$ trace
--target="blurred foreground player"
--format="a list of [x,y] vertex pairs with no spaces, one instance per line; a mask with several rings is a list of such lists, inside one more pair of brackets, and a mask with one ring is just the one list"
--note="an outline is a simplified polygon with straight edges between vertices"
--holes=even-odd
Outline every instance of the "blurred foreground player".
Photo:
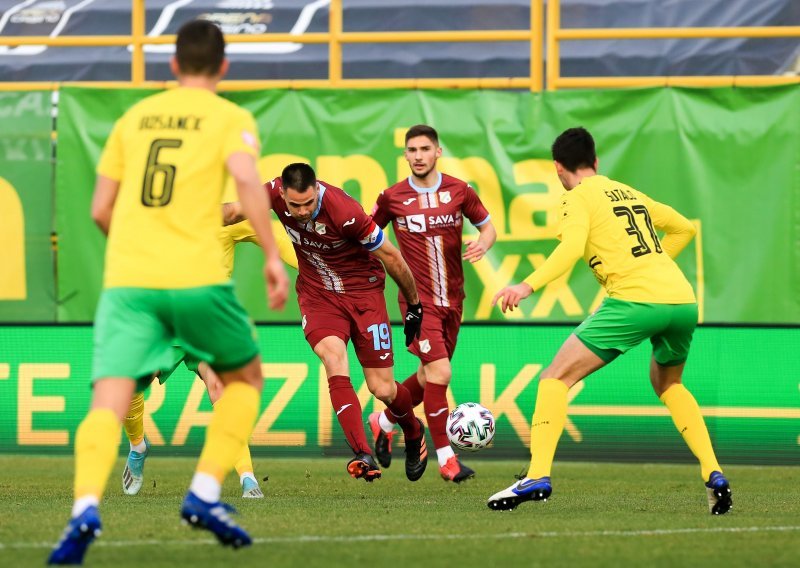
[[[128,495],[137,495],[141,489],[144,481],[144,466],[151,447],[144,428],[144,392],[137,392],[133,397],[129,410],[124,418],[123,425],[130,447],[129,453],[121,478],[123,492]],[[173,367],[164,372],[159,372],[153,379],[157,378],[163,384],[179,366],[181,362],[204,382],[212,406],[221,398],[224,386],[219,377],[209,365],[188,355],[176,345],[174,350],[175,356]],[[247,220],[221,228],[220,238],[223,248],[225,273],[230,277],[233,271],[235,245],[244,242],[258,243],[254,228]],[[240,480],[243,498],[259,499],[265,497],[255,475],[249,445],[245,444],[236,460],[234,467]],[[283,230],[274,234],[281,259],[288,265],[297,269],[297,261],[292,245]],[[225,203],[235,199],[235,187],[232,193],[224,198]]]
[[222,482],[251,433],[257,415],[263,383],[258,348],[249,318],[237,301],[223,267],[219,235],[221,201],[226,171],[235,181],[242,205],[256,230],[266,256],[265,272],[270,308],[282,308],[287,296],[288,280],[276,248],[267,213],[269,203],[260,186],[255,160],[260,149],[253,116],[216,95],[216,85],[228,69],[221,30],[209,21],[197,20],[180,27],[171,66],[180,86],[149,97],[132,107],[117,121],[101,156],[92,207],[93,219],[108,236],[103,289],[95,320],[92,407],[77,430],[75,442],[75,499],[71,520],[49,558],[49,564],[81,564],[88,546],[101,530],[98,506],[117,455],[121,426],[140,378],[169,367],[175,342],[199,360],[208,361],[226,387],[214,410],[198,465],[180,513],[188,524],[210,530],[222,544],[237,547],[252,544],[249,535],[231,519],[232,508],[219,501]]
[[[502,297],[501,310],[513,310],[522,300],[566,272],[582,256],[608,294],[599,309],[585,320],[564,343],[549,366],[541,372],[531,430],[531,463],[525,478],[488,498],[488,506],[495,510],[508,510],[527,500],[546,500],[552,490],[550,475],[556,447],[565,423],[569,388],[648,338],[653,346],[649,378],[655,392],[667,407],[678,430],[699,462],[711,514],[725,514],[732,507],[732,491],[717,461],[698,403],[680,381],[699,316],[693,288],[673,260],[697,233],[691,222],[669,207],[626,185],[597,174],[598,164],[593,137],[584,128],[572,128],[562,133],[553,143],[552,154],[558,176],[566,190],[562,200],[558,236],[561,242],[542,266],[522,283],[504,288],[494,296],[494,304]],[[662,240],[658,238],[656,229],[666,232]]]

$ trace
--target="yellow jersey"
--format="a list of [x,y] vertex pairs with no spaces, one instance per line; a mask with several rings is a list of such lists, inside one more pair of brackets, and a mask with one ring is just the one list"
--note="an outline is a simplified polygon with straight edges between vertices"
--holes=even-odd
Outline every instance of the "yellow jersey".
[[[248,219],[237,223],[223,227],[219,235],[224,253],[224,267],[228,276],[232,275],[234,264],[234,246],[242,242],[247,242],[259,244],[256,233]],[[297,270],[298,263],[294,247],[282,225],[276,220],[272,220],[272,230],[279,254],[284,263]]]
[[[688,243],[695,234],[694,226],[672,208],[656,201],[629,186],[600,175],[583,178],[580,184],[563,195],[557,237],[566,245],[566,235],[580,235],[570,240],[579,247],[571,259],[569,252],[551,256],[548,268],[544,265],[526,280],[535,291],[565,271],[580,255],[588,263],[598,281],[612,298],[635,302],[675,304],[695,303],[696,299],[691,285],[673,259]],[[663,230],[667,233],[662,242],[656,230]]]
[[180,87],[146,98],[131,108],[117,121],[103,151],[97,169],[97,174],[121,182],[112,215],[106,250],[104,287],[135,287],[165,289],[188,288],[222,283],[228,280],[220,237],[222,223],[221,204],[227,176],[226,159],[233,154],[241,151],[258,157],[259,145],[255,121],[249,112],[205,89]]

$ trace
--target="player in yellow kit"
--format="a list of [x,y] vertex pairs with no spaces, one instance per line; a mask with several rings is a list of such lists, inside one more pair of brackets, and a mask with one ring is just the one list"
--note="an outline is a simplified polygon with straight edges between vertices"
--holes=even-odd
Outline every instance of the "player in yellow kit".
[[[144,392],[138,392],[133,397],[129,410],[124,419],[123,426],[129,441],[130,449],[122,475],[122,486],[124,494],[137,495],[142,487],[144,479],[143,469],[151,446],[144,430]],[[212,406],[220,399],[224,387],[218,376],[208,364],[188,356],[181,348],[175,346],[175,360],[172,368],[158,375],[159,381],[163,384],[183,361],[187,368],[201,378],[205,384]],[[220,239],[223,249],[225,270],[229,277],[233,272],[234,246],[243,242],[258,244],[257,236],[251,223],[247,220],[221,228]],[[260,498],[264,497],[255,475],[249,445],[245,444],[236,460],[234,468],[239,476],[243,498]],[[274,233],[280,256],[285,263],[297,270],[297,259],[292,245],[287,235],[282,229]],[[237,199],[234,191],[226,193],[223,202],[229,202]]]
[[188,524],[211,531],[223,545],[246,546],[252,542],[248,534],[231,519],[232,508],[220,502],[221,484],[250,435],[257,416],[263,384],[258,347],[249,318],[237,300],[224,269],[218,233],[222,224],[220,208],[226,176],[230,174],[266,255],[265,271],[270,307],[282,308],[288,295],[288,280],[274,241],[267,212],[270,205],[255,168],[260,146],[252,115],[215,94],[216,86],[227,71],[222,31],[209,21],[197,20],[183,25],[177,33],[176,52],[170,63],[179,87],[148,97],[129,109],[116,123],[101,155],[92,207],[93,220],[108,235],[103,288],[95,319],[92,406],[76,432],[74,502],[72,517],[48,560],[49,564],[80,564],[89,545],[102,529],[98,507],[117,455],[121,426],[135,391],[147,386],[136,379],[170,368],[174,344],[213,367],[226,387],[214,409],[199,462],[180,513]]
[[[599,309],[587,318],[564,343],[549,366],[541,372],[531,431],[531,463],[525,478],[488,498],[488,506],[495,510],[509,510],[528,500],[547,500],[552,491],[550,473],[557,444],[563,430],[567,413],[567,392],[572,386],[646,339],[653,344],[650,379],[655,392],[667,407],[677,428],[700,463],[711,514],[725,514],[732,506],[731,489],[716,459],[707,429],[695,399],[680,382],[699,315],[692,287],[673,260],[693,238],[696,231],[690,222],[670,207],[655,201],[631,187],[598,174],[594,140],[584,128],[572,128],[561,134],[551,147],[557,173],[566,191],[562,200],[558,232],[560,243],[542,266],[520,284],[506,287],[495,295],[493,304],[502,298],[501,310],[513,310],[522,300],[563,274],[582,256],[608,294]],[[656,230],[666,231],[663,239],[659,239]]]

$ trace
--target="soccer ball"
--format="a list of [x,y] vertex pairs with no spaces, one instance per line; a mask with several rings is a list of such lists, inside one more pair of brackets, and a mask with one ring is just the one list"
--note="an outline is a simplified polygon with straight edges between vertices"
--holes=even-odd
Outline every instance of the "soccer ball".
[[448,416],[446,426],[447,435],[452,445],[461,450],[469,452],[476,452],[487,447],[494,437],[495,429],[495,421],[491,412],[480,404],[471,402],[458,405]]

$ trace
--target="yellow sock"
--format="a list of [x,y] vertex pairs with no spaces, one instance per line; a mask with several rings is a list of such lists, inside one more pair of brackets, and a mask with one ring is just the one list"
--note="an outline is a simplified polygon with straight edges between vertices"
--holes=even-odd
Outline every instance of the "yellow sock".
[[240,478],[245,473],[254,473],[254,472],[249,445],[246,443],[239,454],[235,464],[235,469]]
[[136,393],[132,398],[129,410],[123,422],[124,429],[130,443],[134,445],[141,443],[144,437],[144,423],[143,419],[144,411],[144,393]]
[[558,442],[564,428],[567,414],[567,395],[569,388],[560,380],[549,378],[542,378],[539,383],[531,430],[531,461],[527,476],[532,479],[550,476],[554,456]]
[[675,384],[670,387],[661,395],[660,400],[666,405],[670,412],[674,423],[692,452],[699,461],[701,466],[701,474],[704,481],[708,481],[710,474],[714,471],[722,471],[714,452],[707,429],[697,402],[690,392],[681,384]]
[[206,434],[205,442],[196,471],[213,476],[221,483],[239,458],[242,450],[247,444],[256,420],[260,403],[260,392],[252,386],[238,381],[226,386],[221,397],[213,406],[213,415]]
[[80,425],[76,433],[75,444],[75,476],[74,491],[76,499],[89,496],[94,496],[99,500],[102,496],[118,453],[121,425],[115,413],[108,409],[96,409],[90,411]]

